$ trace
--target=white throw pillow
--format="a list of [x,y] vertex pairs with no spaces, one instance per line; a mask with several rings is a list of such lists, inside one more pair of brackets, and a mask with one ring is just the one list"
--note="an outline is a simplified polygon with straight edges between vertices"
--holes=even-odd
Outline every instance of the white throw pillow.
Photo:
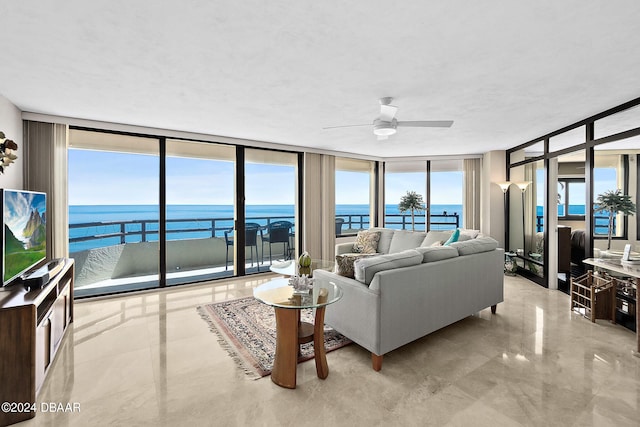
[[[463,235],[469,236],[470,239],[474,239],[477,238],[480,233],[480,230],[460,228],[460,232],[462,236]],[[464,239],[467,240],[469,239]]]
[[398,253],[410,249],[414,249],[420,246],[424,240],[427,235],[423,232],[415,232],[399,230],[394,232],[390,245],[389,250],[390,254],[394,253]]
[[443,243],[447,241],[451,236],[453,231],[449,230],[450,231],[429,231],[420,246],[425,247],[433,246],[432,245],[437,242],[441,242]]

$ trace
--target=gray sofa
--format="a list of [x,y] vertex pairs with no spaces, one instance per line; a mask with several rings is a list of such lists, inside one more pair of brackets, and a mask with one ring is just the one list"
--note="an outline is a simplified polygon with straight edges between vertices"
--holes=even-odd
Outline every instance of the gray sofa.
[[[434,242],[441,242],[450,232],[416,233],[373,227],[370,231],[381,233],[377,250],[378,254],[356,260],[354,264],[355,278],[348,278],[331,271],[315,270],[314,275],[317,282],[328,281],[336,284],[343,290],[343,297],[326,309],[324,322],[372,353],[372,362],[374,370],[380,370],[384,354],[489,307],[495,312],[497,304],[503,301],[503,280],[504,250],[497,247],[498,242],[489,237],[471,238],[462,233],[462,240],[447,246],[432,247]],[[336,244],[336,256],[353,252],[353,243]]]

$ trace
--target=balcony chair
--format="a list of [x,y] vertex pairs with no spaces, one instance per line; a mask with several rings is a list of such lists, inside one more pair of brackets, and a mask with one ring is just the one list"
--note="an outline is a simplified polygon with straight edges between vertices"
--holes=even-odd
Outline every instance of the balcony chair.
[[269,257],[270,265],[272,262],[272,245],[278,243],[283,243],[283,254],[285,259],[289,259],[290,255],[290,231],[293,225],[290,221],[276,221],[271,223],[267,227],[267,234],[262,235],[262,249],[263,263],[264,261],[264,244],[269,243]]
[[[262,239],[262,225],[255,223],[245,223],[245,247],[250,247],[251,253],[251,265],[253,268],[254,256],[253,248],[255,247],[255,259],[258,267],[258,272],[260,267],[257,240],[257,236],[259,232]],[[229,248],[233,247],[234,241],[233,233],[234,229],[232,228],[224,231],[226,250],[225,270],[228,270],[229,260]]]
[[336,236],[340,236],[342,233],[342,226],[344,222],[344,219],[342,218],[336,218],[335,221],[335,232]]

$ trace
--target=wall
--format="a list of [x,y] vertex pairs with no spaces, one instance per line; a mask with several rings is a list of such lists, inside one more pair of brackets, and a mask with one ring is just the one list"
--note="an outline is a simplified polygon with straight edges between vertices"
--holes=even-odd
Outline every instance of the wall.
[[24,158],[23,129],[22,124],[21,111],[6,98],[0,95],[0,130],[4,132],[6,137],[16,142],[18,146],[17,154],[18,158],[15,162],[5,169],[4,174],[0,175],[0,188],[23,189],[23,164]]
[[504,240],[505,235],[504,200],[504,194],[496,182],[502,182],[506,181],[506,151],[492,151],[484,154],[483,159],[482,175],[481,218],[481,232],[486,235],[498,240],[500,247],[506,248]]

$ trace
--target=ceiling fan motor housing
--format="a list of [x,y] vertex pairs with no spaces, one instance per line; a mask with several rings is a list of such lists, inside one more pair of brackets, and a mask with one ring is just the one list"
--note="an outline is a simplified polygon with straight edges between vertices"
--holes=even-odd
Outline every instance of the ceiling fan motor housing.
[[374,120],[373,125],[374,129],[373,131],[375,135],[380,136],[389,136],[395,134],[397,129],[397,121],[395,118],[391,121],[385,121],[378,119]]

